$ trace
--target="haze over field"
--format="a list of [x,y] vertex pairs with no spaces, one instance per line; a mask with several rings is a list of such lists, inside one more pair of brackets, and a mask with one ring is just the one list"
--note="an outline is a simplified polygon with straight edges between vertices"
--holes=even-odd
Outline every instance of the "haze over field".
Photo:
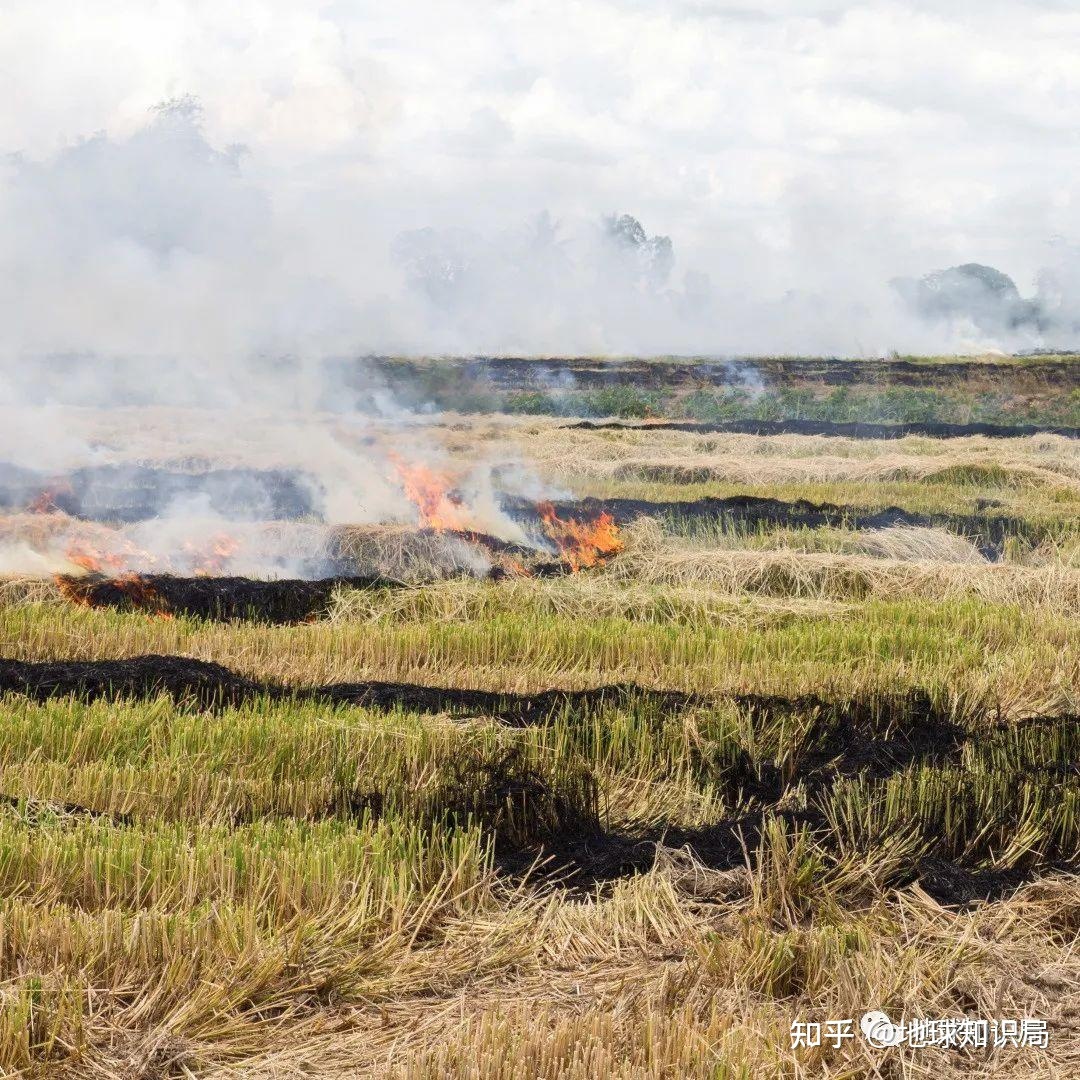
[[[0,348],[9,385],[29,358],[72,353],[240,365],[254,357],[351,355],[369,352],[832,353],[850,355],[1076,345],[1080,300],[1078,203],[1067,186],[1078,125],[1080,16],[1069,3],[845,3],[636,2],[413,4],[404,11],[370,3],[114,3],[92,13],[72,2],[8,3],[0,49],[0,147],[10,155],[0,175]],[[998,268],[1017,284],[979,270],[917,284],[922,275],[969,263]]]

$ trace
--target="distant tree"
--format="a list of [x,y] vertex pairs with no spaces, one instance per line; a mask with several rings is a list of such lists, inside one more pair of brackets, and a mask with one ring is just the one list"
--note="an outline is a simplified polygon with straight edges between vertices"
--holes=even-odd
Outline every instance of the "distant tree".
[[605,223],[607,234],[615,243],[620,244],[631,250],[635,250],[647,243],[647,236],[643,227],[638,220],[628,214],[616,215],[612,214],[605,219]]
[[661,288],[666,283],[675,261],[671,237],[658,235],[649,237],[640,222],[629,214],[616,215],[612,214],[604,219],[604,231],[611,244],[631,259],[638,272],[647,283],[655,288]]
[[409,285],[427,296],[433,303],[444,304],[450,300],[468,272],[470,263],[467,251],[467,236],[459,230],[438,230],[430,227],[403,232],[396,237],[392,246],[392,254],[403,266]]
[[191,94],[185,94],[158,102],[150,107],[149,111],[155,115],[158,122],[201,129],[204,112],[203,106],[197,97]]
[[1011,277],[994,268],[983,264],[969,263],[930,273],[918,280],[900,279],[893,282],[894,287],[919,314],[930,319],[966,318],[982,330],[989,332],[1026,328],[1039,329],[1042,323],[1042,313],[1038,301],[1023,299]]

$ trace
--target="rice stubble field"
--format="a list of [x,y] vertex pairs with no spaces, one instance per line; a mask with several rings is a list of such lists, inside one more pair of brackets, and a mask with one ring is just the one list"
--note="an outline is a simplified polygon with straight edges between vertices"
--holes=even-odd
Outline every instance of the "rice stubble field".
[[[0,590],[0,1073],[25,1077],[438,1078],[1058,1076],[1080,1072],[1080,440],[1061,434],[884,438],[575,426],[560,416],[444,413],[431,422],[445,444],[527,459],[578,511],[610,511],[618,544],[572,573],[397,577],[393,539],[364,538],[374,582],[336,584],[305,619],[259,620],[73,603],[54,579],[8,576]],[[870,1047],[862,1037],[793,1048],[792,1023],[859,1017],[874,1008],[900,1018],[1044,1018],[1047,1047]]]

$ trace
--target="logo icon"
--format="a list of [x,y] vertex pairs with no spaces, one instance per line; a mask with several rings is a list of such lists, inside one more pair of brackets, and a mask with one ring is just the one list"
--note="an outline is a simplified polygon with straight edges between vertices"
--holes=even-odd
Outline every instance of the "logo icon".
[[879,1010],[865,1012],[860,1021],[860,1028],[864,1037],[869,1045],[876,1048],[881,1048],[897,1046],[905,1039],[905,1025],[894,1025],[887,1014]]

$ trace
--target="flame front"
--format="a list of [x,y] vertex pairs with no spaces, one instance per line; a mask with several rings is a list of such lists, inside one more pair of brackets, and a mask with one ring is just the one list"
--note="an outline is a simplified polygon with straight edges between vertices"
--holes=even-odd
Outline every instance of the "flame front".
[[221,573],[241,546],[239,540],[222,531],[206,541],[187,540],[181,544],[175,558],[162,557],[142,548],[120,533],[91,526],[83,526],[70,540],[64,556],[69,562],[90,573],[113,575],[134,575],[141,572],[189,573],[199,576],[213,576]]
[[72,540],[67,549],[66,554],[68,561],[91,573],[108,573],[119,574],[130,570],[134,564],[139,563],[151,565],[157,561],[152,554],[141,549],[123,537],[115,534],[107,536],[103,534],[101,540],[109,544],[108,548],[100,547],[87,529],[87,534],[78,536]]
[[[574,571],[603,566],[624,547],[615,520],[609,512],[583,517],[561,517],[552,501],[533,503],[534,526],[522,529],[519,518],[506,517],[505,525],[513,540],[477,530],[477,521],[502,514],[490,489],[473,475],[406,459],[392,450],[386,458],[407,498],[415,505],[421,534],[437,532],[476,551],[463,552],[455,545],[452,552],[455,573],[463,567],[495,577],[525,577],[560,569],[547,560],[533,565],[533,558],[544,559],[544,552],[558,550],[564,570]],[[82,572],[118,581],[117,589],[136,594],[140,575],[217,576],[240,572],[253,561],[249,549],[254,544],[256,558],[262,547],[246,533],[213,532],[221,523],[198,519],[185,534],[175,535],[184,523],[172,519],[120,528],[78,520],[60,512],[47,512],[50,497],[41,498],[41,507],[46,513],[32,516],[43,532],[39,545],[51,548],[51,556],[66,551],[67,573]],[[146,596],[137,606],[153,607],[152,599]],[[480,509],[471,506],[475,485]],[[516,503],[530,516],[526,504]]]
[[57,499],[63,496],[69,496],[73,494],[71,486],[68,482],[61,480],[43,489],[26,507],[27,512],[37,514],[46,514],[58,512]]
[[554,505],[549,502],[541,502],[536,505],[546,533],[558,547],[561,555],[574,572],[586,567],[603,566],[610,557],[622,549],[623,543],[618,534],[618,528],[611,514],[604,512],[594,522],[581,522],[574,519],[562,519],[558,517]]
[[191,541],[184,542],[182,549],[190,559],[193,573],[197,576],[213,576],[219,574],[226,566],[231,558],[240,548],[240,541],[225,532],[216,534],[210,541],[208,549]]
[[408,499],[417,507],[421,525],[438,530],[465,530],[468,526],[469,513],[461,498],[453,491],[453,479],[449,474],[435,470],[421,463],[409,463],[393,452],[389,452],[388,457],[396,472]]
[[95,607],[102,606],[107,602],[98,595],[97,588],[103,585],[110,591],[124,595],[132,607],[153,613],[163,618],[173,618],[165,608],[163,599],[146,578],[134,572],[106,578],[96,575],[86,578],[74,578],[57,574],[54,579],[62,595],[73,603],[82,606]]
[[107,565],[111,568],[117,570],[121,569],[123,562],[119,558],[97,550],[90,546],[76,543],[69,548],[66,554],[66,558],[75,565],[91,573],[102,573]]

